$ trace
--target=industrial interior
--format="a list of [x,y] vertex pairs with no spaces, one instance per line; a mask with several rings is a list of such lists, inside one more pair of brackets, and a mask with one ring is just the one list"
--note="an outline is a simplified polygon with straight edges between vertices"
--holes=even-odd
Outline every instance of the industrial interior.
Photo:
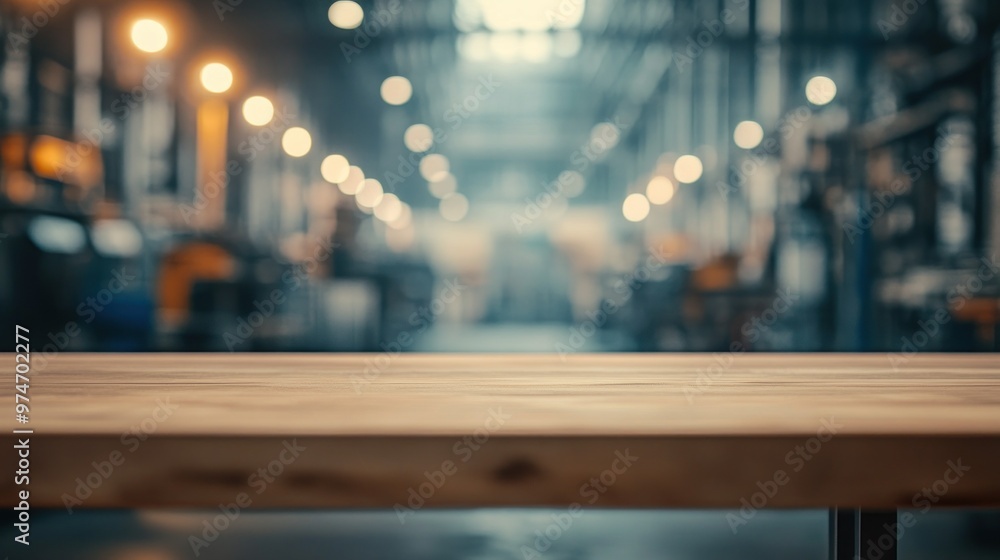
[[[1000,338],[1000,3],[988,0],[1,0],[0,25],[0,324],[30,326],[37,373],[60,352],[373,352],[375,357],[406,352],[712,352],[723,362],[745,352],[886,352],[895,366],[918,352],[996,352]],[[554,548],[549,558],[649,557],[669,540],[677,558],[810,557],[825,532],[825,512],[763,513],[753,532],[715,541],[723,513],[627,513],[589,518],[595,525]],[[418,532],[387,512],[282,518],[299,541],[337,540],[357,558],[430,554],[419,543],[446,542],[454,558],[520,558],[512,536],[533,526],[510,513],[427,513]],[[53,513],[49,528],[89,543],[85,558],[161,560],[191,557],[188,545],[162,536],[179,520],[158,512]],[[931,514],[923,537],[903,544],[911,558],[997,558],[996,517]],[[261,536],[280,523],[262,513],[245,524],[246,540],[206,551],[205,558],[244,558],[279,546]],[[127,527],[135,539],[125,548],[96,536],[105,522]],[[304,545],[294,558],[329,558]],[[807,529],[779,543],[787,524]],[[607,527],[619,544],[602,548]]]
[[998,226],[995,31],[1000,12],[994,2],[966,0],[904,2],[739,0],[717,2],[580,0],[504,2],[452,0],[366,2],[355,15],[319,2],[4,2],[0,211],[0,315],[27,318],[50,336],[50,351],[377,351],[400,346],[402,351],[726,351],[735,343],[747,351],[996,351]]

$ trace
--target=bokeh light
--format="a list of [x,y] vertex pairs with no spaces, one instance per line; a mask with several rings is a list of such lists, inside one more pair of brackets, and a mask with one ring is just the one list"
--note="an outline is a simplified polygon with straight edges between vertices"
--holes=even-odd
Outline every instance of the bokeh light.
[[207,91],[214,93],[222,93],[228,91],[231,87],[233,83],[233,73],[226,65],[218,62],[212,62],[205,65],[202,69],[200,75],[200,79],[203,86]]
[[392,193],[385,193],[378,205],[374,207],[374,214],[376,218],[384,222],[389,223],[393,222],[400,217],[402,210],[402,204],[398,196]]
[[649,215],[650,209],[650,204],[648,199],[643,194],[637,193],[632,193],[623,201],[622,212],[624,217],[631,222],[641,222]]
[[384,80],[380,88],[380,93],[382,98],[386,103],[396,106],[402,105],[409,101],[412,95],[413,91],[411,82],[407,78],[400,76],[393,76]]
[[661,176],[656,176],[651,179],[646,188],[646,196],[650,203],[657,205],[662,205],[668,203],[673,197],[676,191],[676,187],[669,178]]
[[444,178],[450,169],[450,162],[446,157],[440,154],[429,154],[421,160],[419,166],[420,172],[424,179],[430,182],[434,182]]
[[427,124],[414,124],[407,128],[404,134],[404,145],[411,151],[417,153],[421,153],[429,151],[433,145],[434,139],[434,132]]
[[806,96],[808,101],[814,105],[821,106],[829,104],[836,97],[837,91],[836,83],[830,78],[825,76],[815,76],[809,80],[806,86]]
[[347,30],[354,29],[360,26],[364,18],[364,11],[358,3],[350,0],[340,0],[332,4],[328,11],[328,17],[330,22],[336,27]]
[[166,28],[160,22],[150,19],[140,19],[133,24],[131,30],[131,39],[134,45],[140,50],[147,53],[156,53],[165,49],[168,43],[168,34]]
[[362,183],[360,188],[356,194],[355,199],[358,205],[365,208],[372,209],[379,205],[384,196],[384,191],[382,185],[378,180],[371,178],[367,178]]
[[339,184],[345,181],[348,177],[350,173],[350,164],[346,157],[338,154],[333,154],[326,157],[321,164],[321,173],[324,179],[330,183]]
[[761,125],[757,121],[741,121],[735,128],[733,138],[737,146],[744,149],[751,149],[755,148],[762,142],[764,135],[764,131]]
[[268,124],[273,119],[274,113],[274,107],[272,102],[264,96],[252,96],[245,101],[242,107],[242,113],[247,123],[256,126],[262,126]]
[[704,169],[701,159],[693,155],[683,155],[677,159],[674,165],[674,176],[679,182],[689,184],[698,181],[702,176]]
[[282,137],[282,148],[289,156],[296,157],[302,157],[310,152],[312,145],[312,141],[310,133],[306,129],[299,127],[292,127],[285,131]]
[[412,222],[412,210],[410,206],[404,202],[401,202],[400,215],[394,220],[387,222],[387,227],[398,230],[409,228]]
[[343,194],[352,195],[357,194],[365,180],[365,176],[363,170],[357,166],[350,166],[347,177],[343,181],[339,182],[338,187]]

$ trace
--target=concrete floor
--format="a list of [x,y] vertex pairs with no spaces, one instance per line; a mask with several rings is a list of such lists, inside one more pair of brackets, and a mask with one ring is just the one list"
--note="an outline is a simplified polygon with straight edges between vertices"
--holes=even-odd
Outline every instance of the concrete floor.
[[[678,560],[819,560],[826,557],[826,511],[763,511],[733,533],[726,519],[726,511],[632,511],[588,510],[568,524],[562,510],[454,510],[450,511],[419,511],[402,525],[393,511],[335,512],[245,512],[195,553],[191,543],[192,534],[203,538],[204,522],[220,512],[95,511],[38,513],[33,520],[30,549],[12,544],[12,533],[4,528],[4,552],[10,559],[109,560],[176,560],[187,559],[258,560],[405,559],[412,560],[502,560],[536,558],[551,560],[661,559]],[[919,522],[900,541],[902,560],[998,560],[1000,547],[995,536],[991,545],[982,542],[983,528],[993,527],[995,535],[1000,534],[1000,514],[972,519],[966,513],[932,512],[919,516]],[[552,543],[536,540],[547,532]],[[554,515],[567,527],[560,529]],[[979,540],[972,528],[979,527]]]

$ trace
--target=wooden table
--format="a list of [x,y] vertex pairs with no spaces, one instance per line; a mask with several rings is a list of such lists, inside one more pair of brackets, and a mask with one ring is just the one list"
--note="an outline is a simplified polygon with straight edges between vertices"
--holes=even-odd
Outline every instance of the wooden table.
[[[1000,506],[1000,362],[995,355],[916,355],[906,359],[883,355],[761,354],[552,355],[66,354],[35,361],[31,379],[31,494],[33,507],[217,507],[247,493],[254,508],[376,508],[539,506],[714,508],[839,508],[841,523],[865,529],[857,508],[891,511],[897,508]],[[13,478],[0,476],[0,503],[13,505]],[[9,451],[21,435],[7,432],[1,445]],[[13,402],[11,383],[0,388],[3,402]]]

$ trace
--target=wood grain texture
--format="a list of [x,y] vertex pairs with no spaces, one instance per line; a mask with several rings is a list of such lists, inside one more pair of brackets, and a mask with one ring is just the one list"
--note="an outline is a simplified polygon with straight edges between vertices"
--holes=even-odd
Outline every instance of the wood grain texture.
[[[32,505],[62,508],[67,495],[79,498],[83,507],[216,507],[247,491],[256,507],[389,507],[403,503],[449,460],[454,467],[423,507],[591,505],[597,507],[739,507],[776,478],[788,480],[766,499],[766,507],[913,507],[914,495],[935,484],[958,460],[969,469],[936,500],[938,506],[1000,506],[1000,362],[995,355],[918,355],[895,367],[886,355],[749,354],[745,355],[509,355],[67,354],[36,362],[31,384]],[[117,451],[123,460],[85,499],[75,489]],[[5,506],[13,502],[12,477],[1,477],[0,498]],[[259,468],[282,471],[260,492]],[[292,440],[302,450],[285,465],[279,459]],[[0,400],[13,402],[12,386],[0,386]],[[626,468],[615,453],[639,458]],[[15,440],[8,429],[3,444],[9,451]]]

